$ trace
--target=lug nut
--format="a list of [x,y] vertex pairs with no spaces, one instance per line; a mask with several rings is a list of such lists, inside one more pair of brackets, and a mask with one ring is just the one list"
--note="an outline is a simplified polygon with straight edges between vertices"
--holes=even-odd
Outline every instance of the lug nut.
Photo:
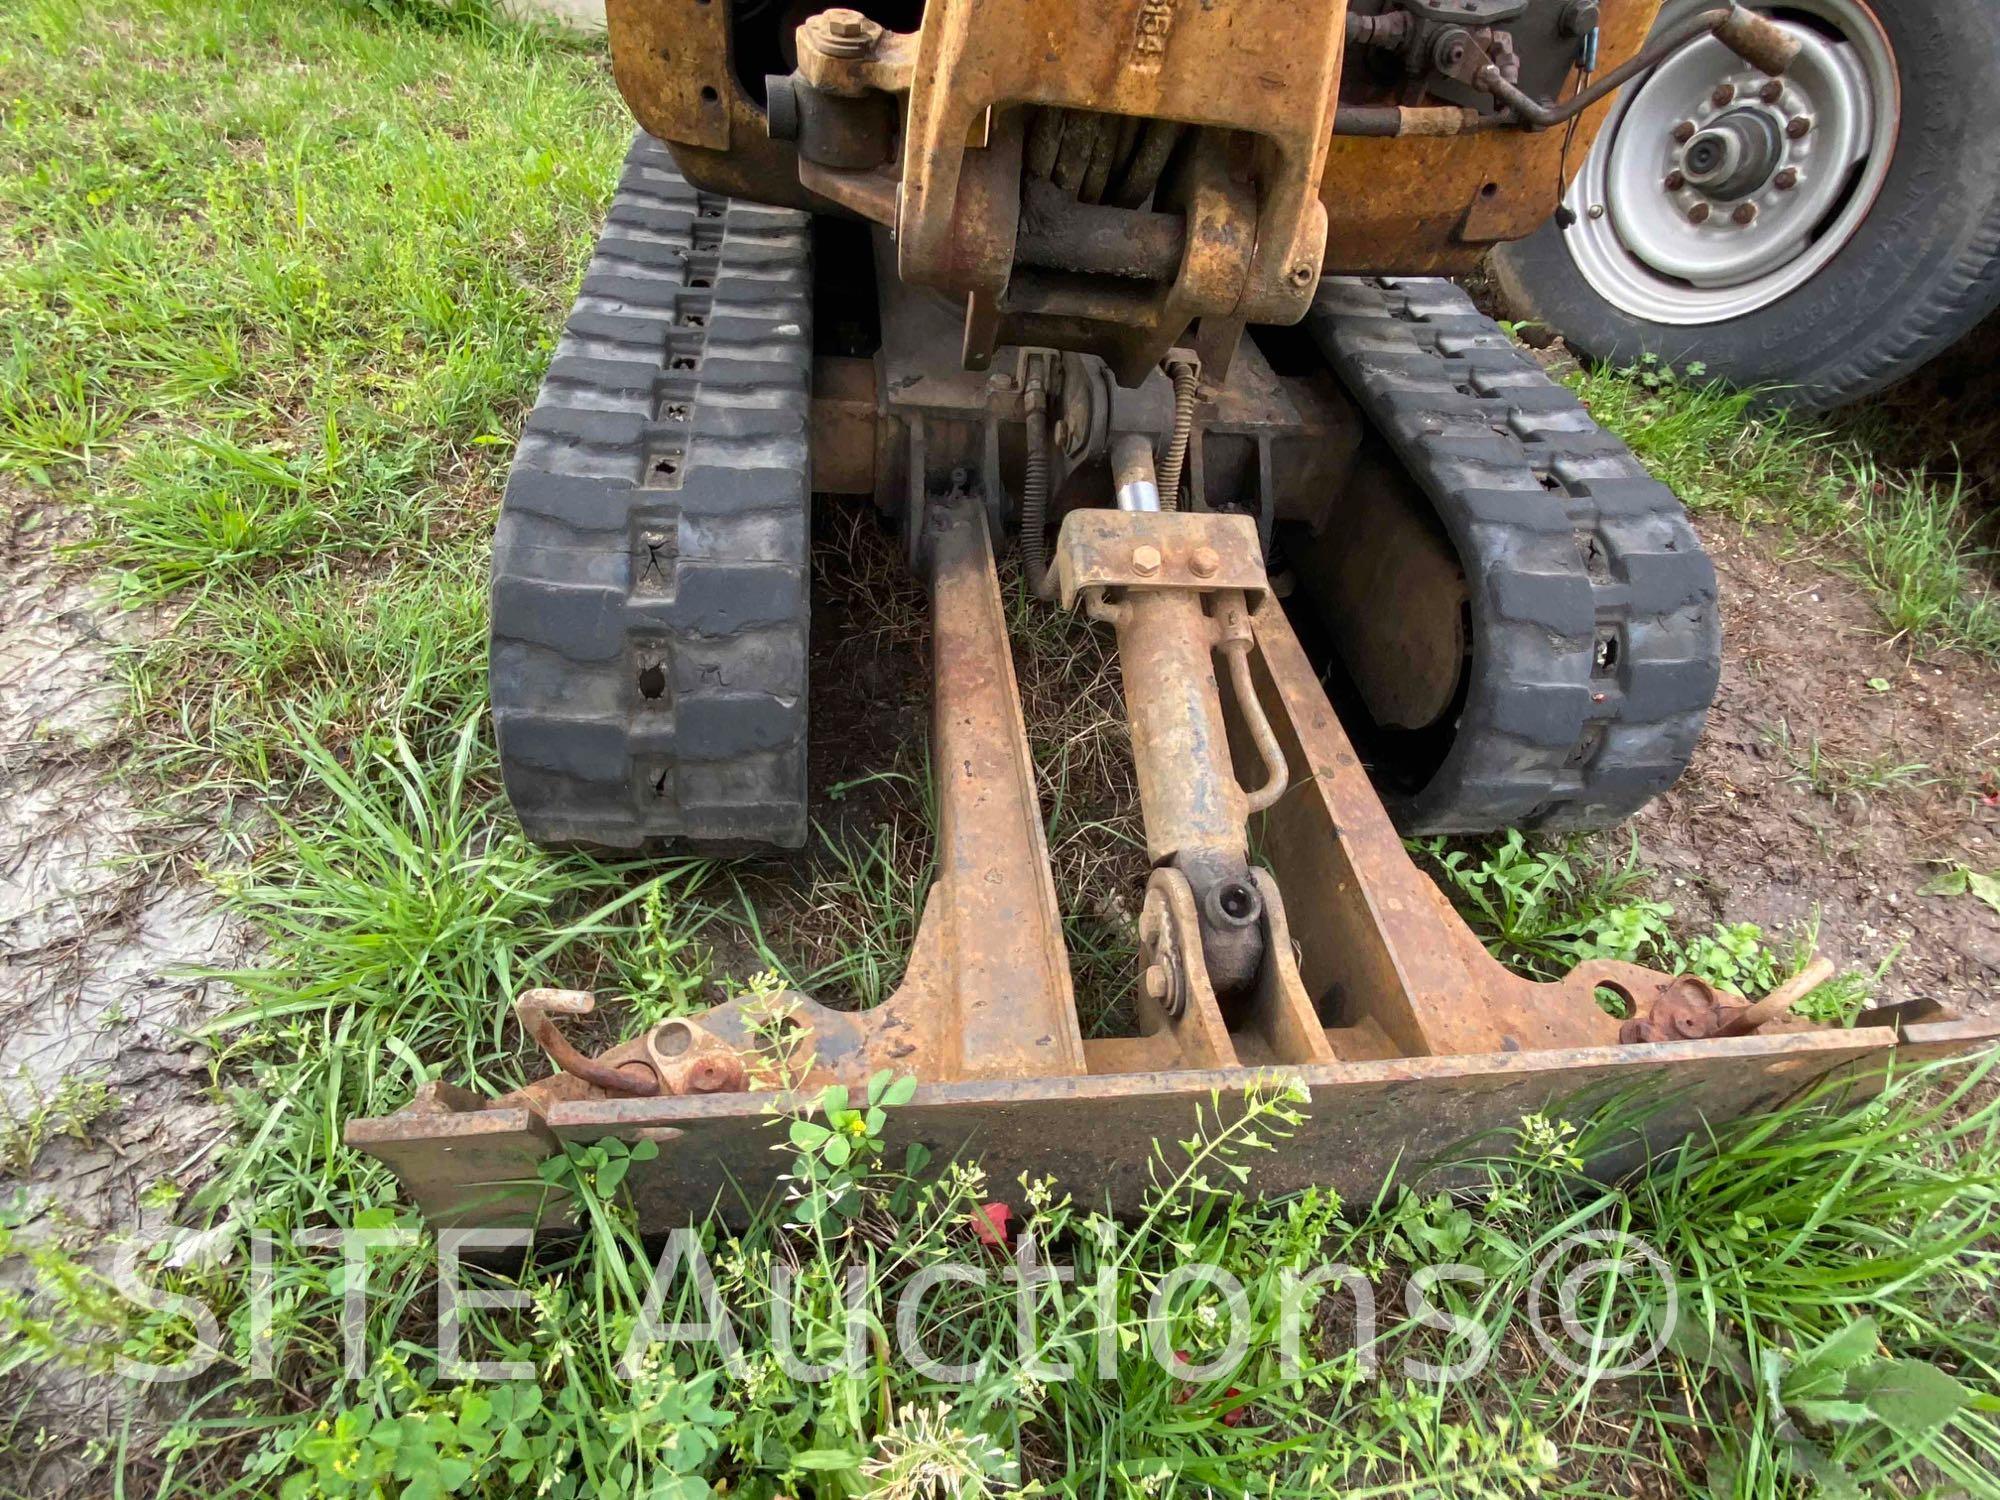
[[1783,92],[1783,85],[1778,79],[1770,79],[1760,89],[1760,97],[1764,103],[1776,103],[1781,99]]
[[1792,117],[1788,122],[1786,128],[1787,137],[1796,140],[1805,137],[1810,131],[1813,123],[1809,117],[1801,115]]
[[1736,93],[1734,86],[1728,82],[1718,86],[1711,94],[1711,102],[1715,107],[1720,108],[1728,105],[1734,100]]
[[1698,129],[1692,121],[1684,120],[1674,126],[1672,132],[1673,139],[1678,143],[1684,144],[1692,138]]
[[1688,209],[1688,216],[1691,221],[1697,224],[1705,223],[1711,215],[1711,206],[1706,202],[1697,202]]
[[1683,172],[1676,168],[1665,177],[1664,184],[1666,191],[1677,192],[1684,188],[1686,180]]
[[1140,577],[1151,577],[1158,573],[1162,564],[1162,556],[1158,548],[1148,544],[1135,547],[1131,559],[1133,571]]
[[1797,184],[1799,175],[1796,169],[1788,167],[1778,172],[1773,180],[1774,187],[1782,191],[1791,191]]
[[1739,225],[1749,225],[1756,219],[1758,211],[1754,203],[1746,201],[1738,205],[1732,212],[1732,220]]
[[1218,553],[1211,547],[1203,546],[1196,549],[1191,555],[1189,566],[1194,576],[1201,578],[1212,578],[1219,571],[1221,560]]

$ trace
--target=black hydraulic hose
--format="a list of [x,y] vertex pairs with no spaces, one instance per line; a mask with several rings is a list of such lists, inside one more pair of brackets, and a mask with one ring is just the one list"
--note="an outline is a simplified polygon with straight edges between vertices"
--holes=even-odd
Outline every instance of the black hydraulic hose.
[[1167,367],[1174,389],[1174,423],[1168,444],[1157,468],[1157,478],[1161,509],[1166,512],[1178,510],[1183,467],[1189,443],[1197,393],[1197,377],[1195,369],[1185,362],[1176,362]]

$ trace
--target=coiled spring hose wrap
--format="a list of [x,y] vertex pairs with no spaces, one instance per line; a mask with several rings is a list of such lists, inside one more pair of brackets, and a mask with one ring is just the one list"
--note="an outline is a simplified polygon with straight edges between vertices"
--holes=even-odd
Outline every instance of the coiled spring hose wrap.
[[1175,362],[1167,367],[1174,389],[1174,425],[1166,450],[1158,465],[1157,476],[1161,508],[1165,511],[1178,510],[1183,467],[1189,443],[1197,391],[1197,375],[1194,367],[1184,362]]
[[1036,597],[1047,599],[1051,593],[1045,535],[1049,480],[1048,426],[1044,391],[1037,382],[1030,382],[1028,394],[1026,459],[1020,506],[1020,549],[1027,586]]

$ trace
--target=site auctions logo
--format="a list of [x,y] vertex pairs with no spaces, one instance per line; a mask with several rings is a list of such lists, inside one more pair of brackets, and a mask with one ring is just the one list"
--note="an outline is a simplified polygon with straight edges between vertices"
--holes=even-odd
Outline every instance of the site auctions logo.
[[[887,1288],[857,1263],[843,1271],[844,1345],[840,1360],[807,1363],[794,1347],[795,1271],[781,1259],[773,1261],[760,1340],[786,1376],[808,1384],[861,1374],[878,1354],[872,1331],[893,1332],[894,1356],[919,1376],[946,1384],[970,1384],[1006,1360],[1015,1374],[1038,1384],[1067,1381],[1084,1373],[1063,1352],[1092,1351],[1084,1364],[1098,1379],[1112,1379],[1135,1346],[1172,1379],[1194,1385],[1228,1380],[1246,1364],[1257,1330],[1270,1328],[1270,1307],[1253,1308],[1243,1280],[1223,1266],[1192,1259],[1150,1275],[1144,1301],[1119,1295],[1118,1226],[1096,1220],[1097,1255],[1088,1299],[1064,1301],[1060,1330],[1037,1326],[1050,1309],[1038,1288],[1077,1285],[1076,1266],[1046,1262],[1032,1232],[1006,1243],[1003,1219],[978,1238],[988,1257],[935,1261]],[[1490,1329],[1505,1306],[1504,1326],[1523,1328],[1552,1362],[1577,1378],[1624,1378],[1650,1366],[1671,1340],[1680,1308],[1667,1260],[1643,1240],[1596,1228],[1567,1235],[1534,1260],[1526,1282],[1455,1261],[1399,1267],[1400,1329],[1429,1329],[1428,1352],[1455,1356],[1446,1364],[1408,1353],[1398,1361],[1402,1376],[1429,1383],[1467,1381],[1484,1372],[1496,1353]],[[746,1373],[741,1314],[727,1305],[698,1231],[684,1227],[669,1235],[648,1276],[644,1298],[618,1364],[626,1380],[661,1346],[698,1345],[714,1349],[732,1375]],[[450,1380],[525,1381],[536,1378],[529,1360],[480,1360],[466,1350],[465,1312],[527,1310],[530,1291],[468,1285],[466,1263],[528,1251],[534,1236],[526,1229],[446,1229],[436,1234],[437,1366]],[[1380,1374],[1378,1285],[1354,1265],[1323,1263],[1278,1274],[1276,1315],[1279,1372],[1287,1381],[1300,1377],[1309,1327],[1322,1359],[1330,1311],[1339,1298],[1352,1306],[1348,1347],[1366,1378]],[[145,1383],[186,1382],[221,1359],[216,1317],[199,1299],[148,1285],[139,1272],[142,1249],[170,1250],[194,1231],[121,1247],[112,1272],[116,1288],[144,1309],[185,1320],[195,1330],[194,1349],[173,1365],[118,1358],[120,1374]],[[360,1380],[370,1367],[366,1338],[371,1254],[421,1245],[413,1228],[371,1226],[305,1231],[292,1249],[321,1249],[340,1261],[343,1375]],[[972,1289],[1012,1288],[1014,1341],[968,1362],[946,1363],[924,1345],[926,1306],[947,1285]],[[248,1301],[252,1378],[272,1379],[278,1350],[271,1331],[275,1237],[260,1229],[251,1235]],[[1174,1330],[1188,1327],[1191,1308],[1202,1333],[1201,1359],[1175,1344]],[[662,1310],[693,1305],[701,1315],[668,1319]]]

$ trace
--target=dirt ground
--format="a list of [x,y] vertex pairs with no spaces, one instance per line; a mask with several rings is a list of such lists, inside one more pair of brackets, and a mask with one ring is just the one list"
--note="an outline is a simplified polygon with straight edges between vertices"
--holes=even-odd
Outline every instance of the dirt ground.
[[[1643,860],[1658,868],[1682,919],[1755,921],[1770,933],[1787,933],[1818,916],[1821,951],[1849,967],[1873,966],[1901,948],[1884,986],[1885,999],[1931,998],[1972,1013],[1994,1014],[2000,969],[2000,915],[1969,896],[1924,896],[1920,889],[1954,861],[1986,873],[2000,863],[2000,670],[1959,656],[1926,656],[1887,638],[1862,588],[1812,556],[1784,554],[1774,533],[1697,523],[1718,568],[1723,607],[1724,661],[1720,692],[1692,768],[1676,789],[1635,820]],[[1872,779],[1864,768],[1918,767],[1884,790],[1845,784]],[[1822,769],[1810,769],[1816,740]]]
[[[79,1249],[168,1222],[174,1194],[200,1180],[228,1127],[210,1089],[208,1053],[189,1033],[228,1001],[223,987],[189,975],[193,967],[240,964],[241,946],[210,889],[191,872],[190,857],[216,842],[209,829],[159,826],[146,789],[122,781],[121,713],[126,699],[112,660],[117,647],[161,622],[108,606],[62,549],[81,533],[76,523],[18,493],[6,495],[4,546],[0,544],[0,1039],[0,1224],[31,1242],[52,1238]],[[36,1391],[41,1418],[59,1419],[102,1397],[104,1387],[44,1378]],[[0,1262],[0,1290],[24,1278],[24,1261]]]

